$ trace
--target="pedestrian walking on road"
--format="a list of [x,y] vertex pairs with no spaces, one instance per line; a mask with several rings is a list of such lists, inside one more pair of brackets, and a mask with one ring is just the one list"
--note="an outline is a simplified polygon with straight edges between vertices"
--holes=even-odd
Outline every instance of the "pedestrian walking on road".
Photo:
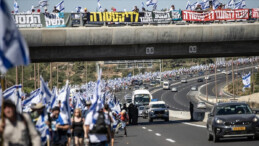
[[126,110],[122,110],[122,112],[120,114],[120,118],[122,127],[124,130],[124,136],[127,136],[127,132],[126,125],[128,124],[129,118],[128,114],[127,114]]
[[4,140],[3,146],[41,146],[41,140],[29,115],[24,113],[25,114],[21,114],[16,111],[16,107],[14,103],[10,100],[6,100],[5,102],[4,100],[4,112],[4,121],[3,123],[1,118],[0,127],[0,135],[2,135]]
[[193,118],[193,116],[194,106],[192,102],[190,101],[189,109],[190,111],[191,121],[195,120]]
[[[84,123],[86,128],[85,129],[85,142],[90,141],[87,143],[84,144],[89,144],[89,146],[107,146],[108,144],[108,142],[111,137],[110,121],[108,113],[106,113],[102,110],[98,111],[93,115],[93,112],[89,113],[86,118]],[[95,119],[97,120],[94,120]]]
[[83,128],[84,118],[82,118],[82,113],[80,109],[78,107],[76,110],[75,108],[74,115],[71,119],[72,123],[72,127],[71,128],[72,134],[74,141],[75,146],[83,146],[84,130]]

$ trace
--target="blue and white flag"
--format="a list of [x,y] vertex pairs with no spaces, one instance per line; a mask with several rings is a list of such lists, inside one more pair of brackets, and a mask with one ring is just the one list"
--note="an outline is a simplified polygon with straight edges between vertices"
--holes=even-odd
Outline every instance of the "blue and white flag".
[[241,0],[241,1],[235,3],[235,9],[243,9],[246,5],[245,0]]
[[24,100],[22,104],[23,108],[24,113],[25,112],[28,112],[28,109],[29,111],[32,103],[35,104],[42,102],[42,97],[40,88],[36,90],[31,92],[29,97]]
[[231,9],[235,9],[235,1],[234,0],[230,0],[226,6],[226,8]]
[[4,100],[7,100],[8,99],[12,101],[16,106],[17,111],[21,113],[22,111],[22,103],[21,96],[22,92],[21,90],[22,86],[20,85],[15,85],[5,90],[3,93]]
[[47,110],[50,111],[50,109],[55,108],[53,107],[57,106],[57,90],[55,86],[52,90],[52,96],[49,104]]
[[146,7],[153,5],[153,6],[158,4],[156,3],[159,1],[155,0],[147,0],[146,5],[148,6]]
[[29,54],[28,48],[26,43],[19,31],[16,27],[16,25],[10,13],[4,0],[1,0],[0,3],[0,72],[4,73],[9,69],[15,66],[23,65],[27,65],[30,63]]
[[14,2],[14,13],[18,13],[19,9],[19,6],[16,0]]
[[64,6],[64,0],[63,0],[56,5],[56,9],[60,11],[60,12],[64,11],[65,7]]
[[48,1],[46,0],[43,0],[39,1],[39,6],[42,7],[47,7],[48,5]]
[[69,81],[67,81],[65,86],[64,88],[58,96],[58,101],[61,101],[60,115],[61,119],[61,123],[60,123],[61,125],[65,124],[69,124],[70,126],[71,122],[70,120],[71,116],[71,110],[69,104],[69,98],[70,92]]
[[97,0],[98,7],[98,11],[102,12],[103,10],[100,3],[100,0]]
[[204,1],[200,3],[203,10],[205,10],[209,8],[210,8],[210,4],[209,1],[211,0],[202,0]]
[[188,1],[186,6],[186,10],[191,10],[191,6],[190,1]]
[[40,81],[41,85],[40,88],[42,96],[42,103],[46,105],[48,105],[50,103],[52,95],[50,90],[49,89],[47,84],[45,83],[43,78],[41,77],[40,76]]
[[44,111],[39,117],[35,125],[36,130],[40,133],[41,139],[41,145],[43,146],[47,144],[47,140],[50,138],[50,134],[48,126],[45,122],[49,120],[48,119],[46,112]]
[[221,3],[220,4],[219,0],[213,0],[212,2],[213,8],[214,10],[218,8],[219,7]]
[[197,2],[193,3],[191,6],[190,4],[190,8],[192,11],[196,9],[197,5],[200,3]]
[[77,7],[76,8],[77,13],[80,13],[82,8],[82,7],[79,6]]
[[246,88],[250,88],[251,86],[251,73],[249,72],[248,74],[244,75],[242,75],[242,81],[245,89]]
[[142,8],[145,8],[145,5],[143,1],[142,4]]

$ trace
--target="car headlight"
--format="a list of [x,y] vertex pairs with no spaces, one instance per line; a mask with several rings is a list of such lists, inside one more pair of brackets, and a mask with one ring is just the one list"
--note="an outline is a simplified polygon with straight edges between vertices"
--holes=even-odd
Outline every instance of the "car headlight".
[[222,124],[223,122],[223,120],[219,119],[217,119],[216,122],[218,124]]
[[252,121],[254,122],[258,122],[258,118],[256,117],[254,117]]

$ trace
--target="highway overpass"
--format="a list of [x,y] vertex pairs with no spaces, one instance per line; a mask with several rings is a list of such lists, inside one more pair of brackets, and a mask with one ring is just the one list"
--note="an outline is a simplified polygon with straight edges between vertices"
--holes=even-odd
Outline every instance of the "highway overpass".
[[239,56],[254,56],[259,55],[259,23],[233,23],[231,24],[212,24],[198,25],[194,24],[188,25],[175,25],[153,26],[136,26],[114,27],[90,27],[68,28],[25,28],[20,30],[28,44],[30,49],[30,55],[33,62],[73,61],[84,61],[138,59],[184,58],[195,57],[216,57]]

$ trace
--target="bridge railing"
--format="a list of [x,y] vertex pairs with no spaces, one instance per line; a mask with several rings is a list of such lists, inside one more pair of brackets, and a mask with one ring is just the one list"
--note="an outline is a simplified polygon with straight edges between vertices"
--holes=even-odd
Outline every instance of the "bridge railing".
[[94,27],[107,25],[108,26],[123,26],[128,25],[132,26],[155,25],[179,24],[194,23],[202,23],[235,22],[242,21],[251,22],[255,22],[259,17],[259,8],[252,9],[239,9],[235,10],[227,9],[222,10],[202,11],[177,10],[171,11],[157,11],[135,12],[98,12],[76,13],[35,13],[27,14],[23,13],[13,14],[13,17],[18,27],[27,27],[31,28],[36,27],[36,28],[45,27],[49,28],[56,27],[80,27],[84,26],[89,27]]

